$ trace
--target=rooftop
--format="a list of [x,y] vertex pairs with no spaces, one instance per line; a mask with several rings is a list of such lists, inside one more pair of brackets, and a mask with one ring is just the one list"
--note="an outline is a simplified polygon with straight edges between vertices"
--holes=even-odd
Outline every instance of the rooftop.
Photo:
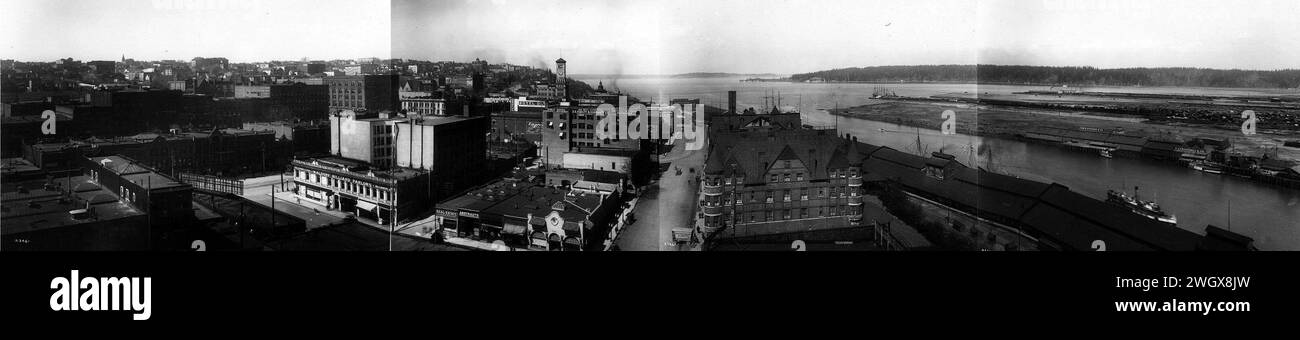
[[7,176],[18,173],[31,172],[36,172],[41,170],[41,168],[36,166],[25,159],[19,158],[6,158],[0,161],[0,172]]
[[[1092,240],[1106,240],[1108,249],[1125,250],[1193,250],[1201,236],[1197,234],[1134,214],[1123,208],[1077,193],[1060,184],[1038,182],[967,167],[958,161],[915,155],[883,147],[857,142],[848,142],[834,135],[805,130],[781,131],[730,132],[714,138],[706,170],[709,174],[744,175],[747,183],[766,183],[764,163],[771,167],[778,161],[796,159],[802,163],[813,180],[827,177],[828,169],[861,162],[864,176],[892,180],[921,196],[939,200],[958,209],[978,212],[981,216],[996,217],[1031,228],[1067,249],[1090,249]],[[928,176],[923,170],[928,166],[941,168],[943,176]],[[1109,135],[1109,139],[1146,140],[1142,137]],[[1056,130],[1057,133],[1088,134],[1082,131]]]
[[137,184],[148,187],[152,189],[161,189],[185,186],[187,185],[158,172],[131,159],[116,155],[111,156],[97,157],[88,158],[93,162],[98,163],[106,169],[119,175],[123,178]]
[[[0,194],[3,198],[0,210],[0,217],[4,222],[0,232],[6,235],[89,223],[144,215],[144,213],[121,201],[111,192],[94,183],[86,175],[52,180],[34,180],[11,184],[8,190]],[[94,207],[94,217],[74,218],[71,211]],[[73,188],[70,199],[65,199],[66,195],[69,187]],[[17,189],[20,185],[24,189],[22,193]]]
[[497,181],[473,190],[467,194],[450,199],[438,204],[438,209],[474,211],[498,215],[524,218],[531,214],[535,217],[544,217],[558,208],[563,208],[558,212],[566,221],[577,222],[586,220],[601,204],[603,196],[596,194],[584,194],[577,192],[571,192],[565,189],[539,186],[535,186],[530,183],[507,179]]
[[531,112],[509,111],[501,112],[492,113],[490,117],[497,118],[515,118],[536,119],[540,119],[542,115],[542,112]]
[[481,119],[481,117],[446,116],[422,116],[418,121],[418,125],[429,126],[433,126],[452,123],[477,119]]
[[359,176],[370,176],[381,179],[390,180],[406,180],[418,177],[428,173],[424,170],[398,167],[382,169],[363,161],[335,156],[320,157],[301,159],[297,159],[292,162],[301,165],[305,164],[336,171],[356,173]]
[[600,205],[602,197],[596,194],[570,194],[566,189],[533,186],[494,205],[484,210],[484,212],[506,216],[525,217],[530,214],[535,217],[543,217],[551,213],[557,207],[561,207],[560,216],[569,222],[577,222],[586,220]]
[[456,210],[461,209],[476,211],[481,211],[512,196],[521,192],[533,184],[509,179],[495,181],[472,190],[463,195],[455,197],[438,204],[439,208]]

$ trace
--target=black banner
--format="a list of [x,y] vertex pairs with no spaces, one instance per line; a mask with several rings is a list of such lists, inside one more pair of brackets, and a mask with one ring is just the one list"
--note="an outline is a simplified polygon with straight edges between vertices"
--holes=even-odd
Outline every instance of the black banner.
[[[1296,261],[1295,253],[1033,253],[586,253],[9,253],[4,253],[4,313],[15,321],[96,321],[127,324],[189,323],[208,320],[247,320],[272,323],[292,320],[337,321],[452,320],[485,313],[572,307],[600,311],[591,317],[608,317],[607,313],[650,314],[654,307],[697,310],[708,315],[734,317],[754,314],[803,316],[827,314],[959,316],[963,318],[1031,320],[1067,316],[1089,319],[1215,321],[1235,321],[1292,314],[1298,300],[1292,289],[1300,282],[1286,264]],[[103,293],[108,278],[149,278],[148,320],[132,320],[143,308],[122,308],[116,311],[61,310],[60,279],[70,280],[74,270],[83,285],[91,277]],[[76,308],[96,303],[86,286],[78,285]],[[1127,311],[1146,307],[1156,311]]]

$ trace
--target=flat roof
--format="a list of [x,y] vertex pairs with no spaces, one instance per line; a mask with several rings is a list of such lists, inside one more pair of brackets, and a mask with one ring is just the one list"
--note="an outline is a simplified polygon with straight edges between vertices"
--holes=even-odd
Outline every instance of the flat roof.
[[491,113],[491,117],[496,118],[518,118],[537,119],[541,118],[543,112],[533,112],[511,111],[506,111],[502,112]]
[[338,167],[337,171],[341,171],[345,167],[350,172],[364,177],[371,173],[377,178],[383,179],[404,180],[414,178],[424,174],[428,171],[416,169],[396,167],[387,169],[381,169],[363,161],[335,156],[324,156],[318,157],[294,160],[295,164],[299,162],[311,165],[315,162],[320,162],[315,166],[326,167]]
[[[62,178],[51,181],[63,187],[45,188],[46,180],[41,179],[14,183],[14,187],[21,184],[28,192],[22,193],[14,189],[2,193],[0,217],[4,221],[0,233],[6,235],[53,228],[70,226],[144,215],[143,212],[118,199],[113,193],[92,182],[88,176],[77,176],[70,178]],[[86,208],[88,202],[95,211],[96,218],[74,219],[70,211]],[[72,194],[73,200],[60,201],[61,190],[70,184],[76,189]]]
[[418,125],[429,126],[433,126],[477,119],[484,118],[479,116],[472,117],[454,116],[419,116],[423,119],[418,122]]
[[569,195],[568,191],[564,189],[546,187],[532,186],[523,191],[484,210],[485,212],[509,216],[524,217],[531,213],[535,217],[544,217],[552,211],[553,205],[557,202],[565,202],[564,210],[560,212],[560,216],[569,222],[579,222],[584,220],[601,204],[601,195],[595,194],[581,194]]
[[22,158],[5,158],[0,161],[0,172],[6,174],[41,170],[41,168]]
[[154,189],[178,187],[188,185],[160,173],[131,159],[117,155],[112,156],[94,157],[88,158],[93,162],[101,164],[107,169],[134,183]]
[[532,183],[516,181],[511,179],[502,179],[474,189],[463,195],[455,197],[438,204],[438,208],[445,209],[453,209],[457,210],[462,209],[478,211],[482,211],[521,192],[527,188],[533,186]]

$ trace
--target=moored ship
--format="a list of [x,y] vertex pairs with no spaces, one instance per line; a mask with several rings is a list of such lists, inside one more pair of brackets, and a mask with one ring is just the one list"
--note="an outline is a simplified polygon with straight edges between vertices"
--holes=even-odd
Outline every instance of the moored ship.
[[1196,161],[1189,163],[1190,167],[1196,170],[1208,173],[1217,174],[1223,174],[1223,167],[1219,165],[1210,162],[1202,161]]
[[1108,190],[1107,197],[1107,201],[1127,207],[1136,214],[1165,223],[1176,224],[1177,220],[1175,216],[1167,213],[1162,210],[1158,204],[1153,201],[1145,201],[1137,198],[1137,188],[1136,186],[1134,196],[1129,196],[1122,191],[1112,190]]

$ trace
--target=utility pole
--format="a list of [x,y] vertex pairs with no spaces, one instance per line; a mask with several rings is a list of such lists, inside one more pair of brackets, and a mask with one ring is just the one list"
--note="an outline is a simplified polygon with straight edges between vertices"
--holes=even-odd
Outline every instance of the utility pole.
[[389,251],[392,252],[393,250],[393,241],[394,227],[397,222],[397,206],[398,206],[396,197],[399,188],[395,187],[393,191],[391,207],[390,211],[391,217],[389,225],[390,226],[389,241]]
[[277,225],[276,220],[277,211],[275,207],[275,200],[276,202],[275,194],[276,192],[275,185],[271,185],[271,209],[272,207],[271,216],[271,229],[273,233]]

